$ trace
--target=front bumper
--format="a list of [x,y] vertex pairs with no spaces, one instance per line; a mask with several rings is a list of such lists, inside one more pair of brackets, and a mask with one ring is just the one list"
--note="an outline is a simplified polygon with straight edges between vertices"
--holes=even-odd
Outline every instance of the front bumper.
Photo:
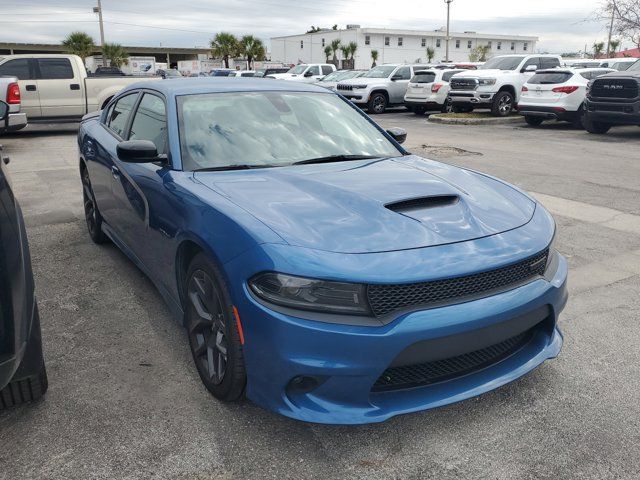
[[497,92],[493,92],[478,90],[470,90],[466,91],[460,90],[449,90],[449,96],[453,104],[469,104],[474,105],[491,104],[494,96]]
[[365,89],[356,89],[349,91],[335,90],[347,99],[356,104],[364,104],[368,103],[369,97],[369,90]]
[[607,123],[615,125],[640,125],[640,99],[623,102],[602,101],[587,98],[585,101],[585,112],[592,121]]
[[[523,376],[545,361],[558,355],[563,338],[557,327],[557,318],[567,302],[567,262],[559,253],[546,276],[507,291],[475,300],[441,307],[398,314],[390,323],[378,326],[350,325],[309,320],[313,316],[298,312],[284,312],[270,307],[254,297],[245,283],[231,281],[233,299],[242,320],[245,341],[244,352],[247,375],[247,396],[257,404],[286,416],[309,422],[337,424],[360,424],[384,421],[394,416],[449,404],[487,392]],[[301,249],[288,246],[261,246],[271,259],[266,263],[261,254],[249,252],[224,265],[227,272],[250,278],[249,272],[257,268],[283,270],[285,261],[302,275],[309,275],[305,268],[322,268],[328,271],[368,271],[366,281],[388,281],[388,277],[378,279],[389,265],[395,265],[395,270],[406,274],[402,281],[415,281],[410,277],[433,271],[439,266],[455,275],[455,268],[488,268],[491,262],[517,254],[527,258],[534,252],[543,250],[550,242],[548,221],[546,216],[539,214],[526,226],[495,236],[448,246],[378,254],[372,256],[312,253],[303,258]],[[504,330],[514,335],[529,330],[533,336],[522,346],[497,362],[447,380],[418,387],[379,391],[374,388],[383,374],[411,351],[428,344],[431,351],[442,350],[439,359],[448,359],[489,346],[486,342],[487,332],[496,335],[496,343],[504,341]],[[314,379],[318,384],[307,390],[308,378]],[[485,337],[482,346],[473,339]],[[544,317],[530,318],[544,311]],[[331,278],[331,274],[320,274],[324,278]],[[521,247],[528,241],[527,250]]]

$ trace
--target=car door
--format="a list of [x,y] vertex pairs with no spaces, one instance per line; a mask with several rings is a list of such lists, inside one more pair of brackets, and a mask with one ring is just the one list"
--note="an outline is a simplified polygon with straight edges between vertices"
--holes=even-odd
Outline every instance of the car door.
[[105,221],[119,235],[121,228],[112,187],[113,176],[118,174],[117,146],[124,138],[130,119],[131,113],[140,93],[136,91],[118,98],[108,106],[101,118],[101,124],[102,128],[97,130],[93,139],[86,139],[81,146],[84,157],[87,159],[91,185],[98,208]]
[[412,76],[412,71],[410,66],[402,66],[394,71],[390,78],[399,77],[397,80],[390,80],[388,90],[390,103],[395,104],[402,103],[410,80]]
[[79,82],[81,72],[75,72],[70,59],[62,57],[54,57],[50,58],[36,58],[37,86],[39,94],[42,117],[82,117],[85,112],[85,100],[81,86]]
[[[168,246],[176,231],[175,223],[171,220],[172,207],[169,203],[165,183],[165,177],[170,171],[167,162],[141,163],[128,163],[117,160],[118,174],[113,176],[112,186],[122,238],[133,252],[151,272],[162,278],[162,273],[166,268],[166,262],[172,260],[161,253],[171,251]],[[133,115],[127,136],[127,140],[149,140],[155,144],[159,156],[165,158],[168,147],[166,110],[165,99],[158,93],[144,90]]]
[[18,78],[19,82],[21,101],[21,112],[26,114],[28,118],[39,118],[41,115],[40,100],[36,82],[35,63],[31,58],[15,58],[7,61],[0,66],[0,76],[13,76]]

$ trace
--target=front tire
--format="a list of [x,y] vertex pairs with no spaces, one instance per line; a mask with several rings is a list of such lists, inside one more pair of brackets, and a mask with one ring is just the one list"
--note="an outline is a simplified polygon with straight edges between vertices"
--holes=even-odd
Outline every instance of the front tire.
[[216,265],[205,255],[201,253],[196,255],[189,265],[184,286],[185,298],[186,324],[190,346],[196,367],[203,384],[217,399],[229,402],[237,400],[242,396],[246,382],[246,376],[240,334],[233,311],[233,307],[226,283]]
[[612,125],[607,123],[601,122],[593,121],[585,114],[583,121],[584,126],[586,130],[590,133],[595,134],[606,134],[610,129]]
[[493,98],[491,110],[493,116],[502,117],[506,117],[510,115],[513,111],[514,99],[513,95],[507,91],[502,91],[497,94]]
[[526,115],[525,115],[524,119],[528,125],[535,127],[539,126],[544,122],[543,118],[534,116]]
[[368,104],[368,109],[369,113],[376,114],[380,114],[384,113],[387,107],[388,103],[387,96],[383,93],[378,92],[371,95]]
[[48,388],[48,379],[46,371],[42,349],[41,330],[37,304],[34,304],[35,313],[30,335],[22,361],[16,372],[8,385],[0,391],[0,411],[8,408],[38,400],[45,394]]
[[93,242],[97,244],[105,243],[108,239],[102,229],[102,224],[103,220],[98,208],[92,188],[88,170],[85,166],[81,171],[83,191],[83,199],[85,218],[89,234]]
[[441,113],[451,113],[455,110],[454,109],[452,102],[450,98],[447,98],[441,108]]

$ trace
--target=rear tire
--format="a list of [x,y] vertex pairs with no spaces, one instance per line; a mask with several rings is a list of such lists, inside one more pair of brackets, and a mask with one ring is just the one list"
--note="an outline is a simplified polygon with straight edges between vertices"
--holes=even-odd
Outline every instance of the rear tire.
[[510,115],[513,111],[514,103],[514,97],[510,92],[506,91],[501,91],[496,94],[492,102],[491,111],[493,116],[500,117],[506,117]]
[[0,410],[1,410],[38,400],[45,394],[48,388],[48,380],[42,350],[41,329],[37,304],[34,304],[35,314],[34,319],[25,353],[21,363],[13,377],[8,385],[0,391]]
[[590,133],[595,134],[606,134],[610,129],[612,125],[607,123],[592,121],[586,114],[583,119],[584,128]]
[[543,118],[527,115],[524,117],[526,122],[528,125],[536,127],[541,125],[544,120],[543,119]]
[[217,399],[228,402],[235,401],[243,395],[246,379],[241,339],[227,286],[217,266],[204,253],[198,253],[189,265],[184,286],[185,300],[186,324],[189,342],[198,373],[204,385]]
[[387,96],[383,93],[378,92],[371,95],[368,104],[368,112],[372,114],[380,114],[384,113],[387,107],[388,103]]
[[450,98],[447,98],[441,108],[441,113],[451,113],[455,110],[454,109],[452,102]]
[[93,242],[97,244],[101,244],[107,242],[108,238],[104,233],[102,229],[103,220],[97,205],[90,181],[88,169],[85,166],[81,171],[83,191],[83,198],[85,218],[89,234]]

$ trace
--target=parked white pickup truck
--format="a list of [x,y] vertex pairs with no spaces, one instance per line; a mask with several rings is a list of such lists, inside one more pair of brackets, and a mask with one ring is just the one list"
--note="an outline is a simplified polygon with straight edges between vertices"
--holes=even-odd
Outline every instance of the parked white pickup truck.
[[102,109],[111,98],[127,85],[141,81],[157,79],[156,77],[128,77],[124,76],[108,77],[88,77],[85,67],[80,57],[74,55],[56,54],[30,54],[26,55],[0,56],[0,76],[13,76],[18,78],[21,96],[22,112],[26,114],[30,123],[72,122],[81,119],[83,115],[96,110]]
[[554,55],[504,55],[491,58],[477,70],[461,72],[451,78],[449,96],[455,111],[469,112],[476,108],[489,108],[494,116],[509,116],[519,100],[522,87],[527,80],[533,76],[537,69],[547,69],[559,67],[561,63],[561,57]]

